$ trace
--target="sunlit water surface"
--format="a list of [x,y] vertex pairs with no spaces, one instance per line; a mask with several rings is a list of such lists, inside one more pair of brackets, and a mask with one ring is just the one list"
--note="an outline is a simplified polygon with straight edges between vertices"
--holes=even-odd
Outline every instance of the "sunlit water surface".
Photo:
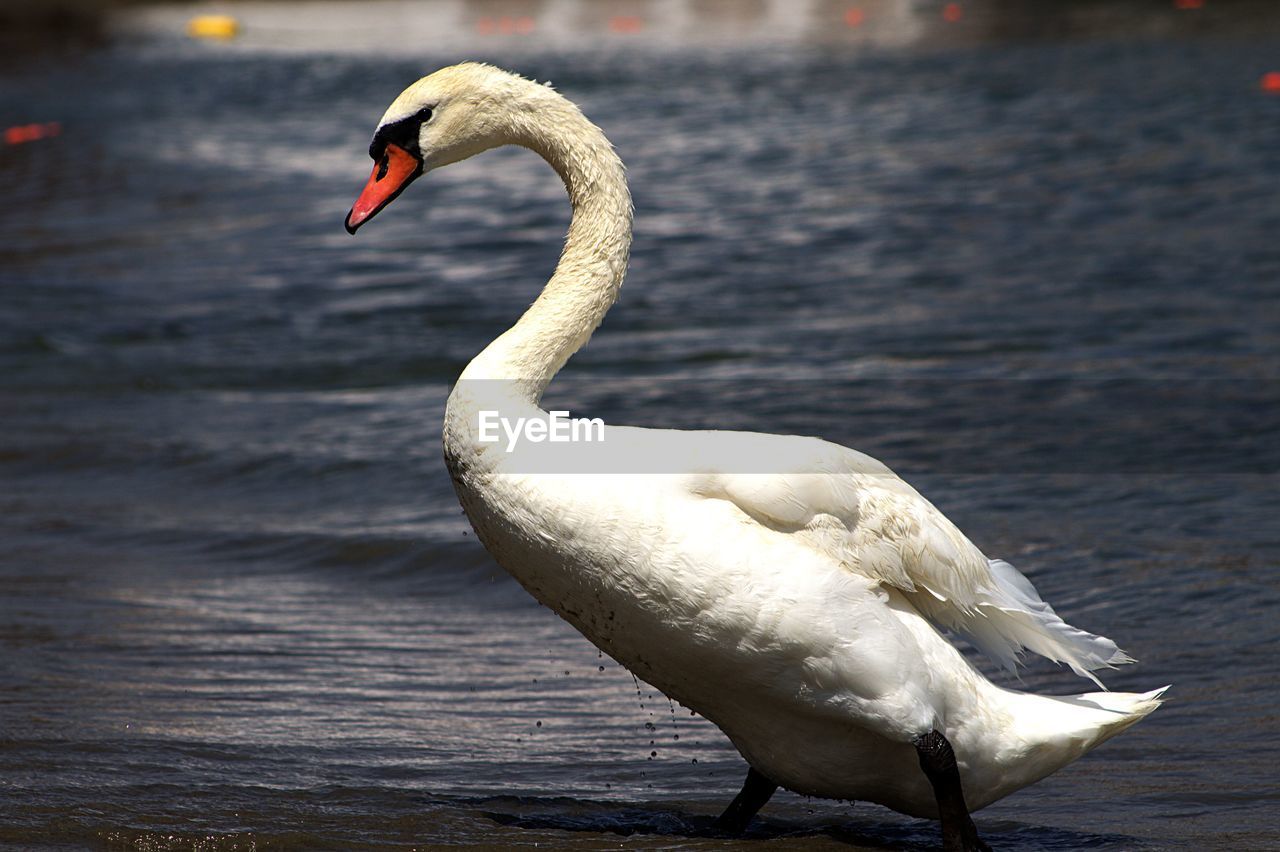
[[[340,221],[368,172],[367,139],[386,102],[417,75],[460,58],[484,58],[554,82],[607,131],[628,164],[637,207],[637,240],[623,301],[548,398],[610,422],[815,433],[873,453],[910,478],[986,551],[1017,562],[1070,621],[1113,637],[1142,663],[1108,675],[1111,688],[1142,691],[1172,682],[1171,701],[1148,721],[1060,773],[979,813],[978,826],[996,849],[1277,848],[1277,578],[1280,448],[1275,390],[1280,269],[1280,101],[1257,86],[1280,44],[1268,31],[1050,37],[894,24],[876,38],[824,37],[821,3],[805,35],[749,20],[731,37],[662,39],[606,16],[548,29],[548,38],[485,37],[506,13],[486,6],[442,35],[378,51],[377,22],[335,46],[359,4],[313,4],[276,34],[288,6],[249,6],[245,40],[222,45],[187,43],[175,30],[187,9],[157,11],[101,49],[5,67],[0,112],[10,122],[61,121],[60,137],[0,149],[0,530],[0,844],[11,848],[320,849],[536,845],[558,848],[730,848],[707,830],[746,770],[720,732],[630,676],[507,579],[470,536],[438,454],[442,402],[460,367],[527,304],[554,264],[568,213],[557,177],[531,153],[507,150],[427,177],[353,240]],[[752,848],[928,848],[937,827],[868,805],[814,801],[779,793],[751,831]],[[1066,694],[1086,685],[1051,665],[1030,665],[1024,688]]]

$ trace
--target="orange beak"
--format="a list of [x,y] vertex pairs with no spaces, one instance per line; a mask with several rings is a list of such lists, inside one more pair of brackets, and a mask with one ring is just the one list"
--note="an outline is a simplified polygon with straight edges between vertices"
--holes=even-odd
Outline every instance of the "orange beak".
[[350,234],[355,234],[357,229],[392,201],[415,179],[423,173],[423,162],[398,145],[388,143],[382,157],[375,165],[368,181],[346,218],[345,227]]

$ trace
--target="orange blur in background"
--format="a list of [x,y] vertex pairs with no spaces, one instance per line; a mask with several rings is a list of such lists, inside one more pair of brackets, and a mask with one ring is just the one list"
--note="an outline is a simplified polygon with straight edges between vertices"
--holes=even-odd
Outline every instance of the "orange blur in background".
[[61,131],[61,124],[57,122],[48,122],[14,126],[4,129],[4,143],[11,145],[21,144],[59,135]]

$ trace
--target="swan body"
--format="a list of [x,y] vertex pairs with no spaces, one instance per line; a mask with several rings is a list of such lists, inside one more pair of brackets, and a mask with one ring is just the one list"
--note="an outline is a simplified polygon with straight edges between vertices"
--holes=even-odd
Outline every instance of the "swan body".
[[1062,767],[1157,708],[1163,689],[1141,694],[1096,691],[1068,697],[1039,696],[995,687],[938,630],[961,632],[994,659],[1011,668],[1024,648],[1066,664],[1081,676],[1131,660],[1109,640],[1067,625],[1013,566],[988,558],[924,498],[877,460],[817,438],[721,431],[696,432],[605,426],[600,442],[493,442],[480,430],[481,413],[496,413],[507,420],[548,418],[539,401],[553,376],[586,341],[618,296],[630,244],[632,209],[621,163],[601,131],[555,90],[486,65],[467,63],[424,77],[396,99],[380,123],[373,144],[374,173],[346,223],[351,232],[393,199],[418,175],[498,145],[520,144],[539,152],[563,178],[574,210],[560,264],[534,305],[466,367],[447,403],[443,451],[461,503],[484,546],[526,589],[632,672],[720,727],[758,775],[801,794],[876,802],[915,816],[948,820],[943,796],[920,748],[930,731],[949,741],[967,809],[976,810]]

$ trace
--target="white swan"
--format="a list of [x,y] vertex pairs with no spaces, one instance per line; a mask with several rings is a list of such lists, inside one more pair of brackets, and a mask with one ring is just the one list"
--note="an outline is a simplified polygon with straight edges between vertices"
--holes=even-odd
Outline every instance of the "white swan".
[[482,543],[524,587],[622,665],[719,726],[751,765],[746,785],[720,820],[725,829],[741,830],[779,785],[806,795],[877,802],[907,814],[941,819],[946,848],[984,848],[968,813],[1052,773],[1157,708],[1162,691],[1047,697],[1006,690],[990,683],[937,631],[940,626],[965,634],[994,659],[1012,667],[1023,648],[1067,664],[1079,675],[1130,660],[1113,642],[1066,625],[1012,565],[988,558],[924,498],[874,458],[815,438],[734,432],[689,432],[607,426],[602,443],[493,440],[493,419],[547,421],[539,400],[554,375],[587,340],[615,300],[626,268],[633,212],[622,165],[603,133],[553,89],[492,67],[469,63],[439,70],[407,88],[382,116],[370,150],[375,169],[346,222],[352,234],[420,174],[500,145],[521,144],[541,154],[563,178],[574,211],[560,263],[540,296],[518,321],[467,366],[448,401],[443,448],[458,496]]

